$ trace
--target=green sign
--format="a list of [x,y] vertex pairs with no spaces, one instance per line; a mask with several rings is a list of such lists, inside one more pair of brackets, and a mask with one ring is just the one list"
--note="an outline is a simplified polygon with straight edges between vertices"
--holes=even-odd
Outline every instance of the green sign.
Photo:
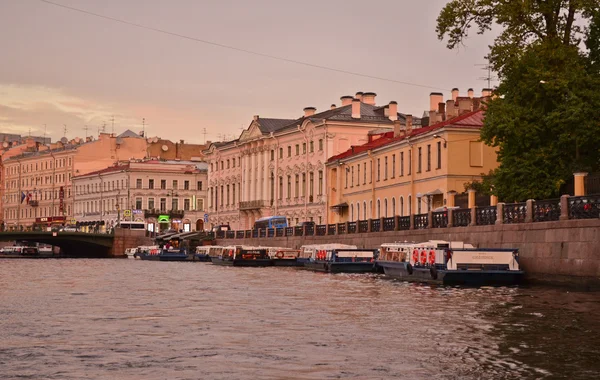
[[170,219],[169,215],[159,215],[158,218],[158,223],[170,223]]

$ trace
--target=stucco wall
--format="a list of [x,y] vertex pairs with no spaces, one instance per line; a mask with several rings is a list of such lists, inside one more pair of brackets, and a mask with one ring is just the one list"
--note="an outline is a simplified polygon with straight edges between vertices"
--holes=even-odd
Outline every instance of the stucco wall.
[[356,245],[361,248],[378,248],[382,243],[398,241],[413,241],[417,242],[435,239],[467,242],[479,247],[518,248],[520,252],[520,262],[522,269],[526,271],[528,279],[538,282],[556,283],[561,282],[600,286],[600,220],[572,220],[506,225],[480,226],[434,229],[324,236],[318,236],[257,239],[227,239],[217,241],[218,245],[239,244],[297,247],[306,244],[336,242]]

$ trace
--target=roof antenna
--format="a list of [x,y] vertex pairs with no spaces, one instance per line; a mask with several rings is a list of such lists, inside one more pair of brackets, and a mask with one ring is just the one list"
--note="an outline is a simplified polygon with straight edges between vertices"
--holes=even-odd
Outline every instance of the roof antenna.
[[66,124],[63,124],[64,128],[63,129],[64,136],[62,137],[66,137],[67,129],[67,128]]
[[115,134],[114,133],[114,115],[113,115],[111,120],[112,122],[112,126],[111,133]]
[[206,137],[207,133],[206,128],[203,128],[204,142],[203,144],[205,145],[206,143]]
[[89,127],[86,125],[85,126],[83,129],[85,130],[85,135],[87,141]]
[[145,118],[143,118],[142,121],[143,130],[142,131],[144,138],[145,136]]

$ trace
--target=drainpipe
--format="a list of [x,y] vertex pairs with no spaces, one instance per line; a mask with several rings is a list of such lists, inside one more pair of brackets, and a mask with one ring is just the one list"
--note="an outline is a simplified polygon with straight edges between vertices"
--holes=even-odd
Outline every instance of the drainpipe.
[[374,219],[375,214],[374,211],[375,206],[376,208],[375,186],[376,179],[374,175],[375,167],[374,163],[374,159],[372,150],[368,150],[367,152],[368,156],[370,159],[371,173],[370,177],[371,183],[371,203],[370,212],[371,218],[369,219]]
[[[323,119],[324,131],[325,131],[324,136],[325,134],[324,145],[325,143],[324,150],[324,154],[325,154],[323,162],[324,162],[323,179],[323,188],[327,189],[328,178],[327,171],[325,166],[327,162],[328,158],[328,127],[325,119]],[[325,222],[328,223],[329,198],[325,192]],[[323,190],[320,195],[323,196]]]

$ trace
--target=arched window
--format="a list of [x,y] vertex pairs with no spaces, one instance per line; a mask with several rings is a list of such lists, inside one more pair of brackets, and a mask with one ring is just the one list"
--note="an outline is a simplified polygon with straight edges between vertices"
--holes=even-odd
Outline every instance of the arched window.
[[366,220],[368,219],[368,217],[367,204],[365,200],[363,203],[363,219]]
[[357,220],[360,220],[360,202],[358,202],[356,203],[357,215]]
[[400,200],[400,216],[404,216],[404,199],[401,195]]
[[371,219],[373,218],[373,204],[372,200],[370,201],[369,201],[368,218]]
[[386,197],[384,200],[384,217],[388,218],[388,201]]
[[376,214],[378,219],[381,218],[381,203],[379,199],[377,201],[377,207]]
[[352,203],[350,206],[350,221],[354,221],[354,206]]
[[412,214],[412,197],[410,194],[408,197],[408,215],[411,216]]
[[396,212],[396,202],[394,197],[392,197],[392,216],[396,216],[397,215]]

